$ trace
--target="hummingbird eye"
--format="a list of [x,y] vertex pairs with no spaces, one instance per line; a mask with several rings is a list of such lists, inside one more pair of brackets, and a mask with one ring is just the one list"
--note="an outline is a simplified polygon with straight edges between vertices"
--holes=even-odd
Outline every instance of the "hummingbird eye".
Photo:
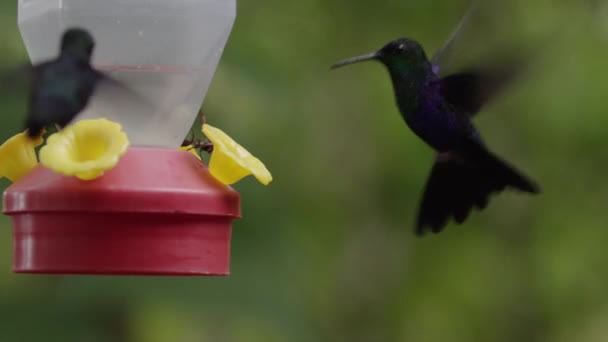
[[399,52],[403,52],[407,49],[406,48],[405,44],[399,44],[397,47],[397,51]]

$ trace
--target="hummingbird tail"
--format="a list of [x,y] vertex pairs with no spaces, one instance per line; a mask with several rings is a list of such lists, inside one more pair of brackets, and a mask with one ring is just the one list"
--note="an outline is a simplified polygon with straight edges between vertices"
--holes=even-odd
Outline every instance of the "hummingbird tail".
[[475,207],[482,211],[489,203],[490,195],[502,192],[508,187],[533,194],[539,193],[539,187],[508,164],[481,147],[472,155],[467,153],[467,158],[449,151],[439,155],[433,167],[424,192],[419,212],[416,228],[417,235],[422,235],[429,230],[437,234],[442,231],[451,217],[458,225],[463,223]]
[[525,176],[520,172],[503,160],[487,151],[485,162],[485,166],[490,177],[494,178],[496,182],[504,185],[503,189],[507,187],[510,187],[523,192],[534,194],[538,194],[540,190],[539,186]]

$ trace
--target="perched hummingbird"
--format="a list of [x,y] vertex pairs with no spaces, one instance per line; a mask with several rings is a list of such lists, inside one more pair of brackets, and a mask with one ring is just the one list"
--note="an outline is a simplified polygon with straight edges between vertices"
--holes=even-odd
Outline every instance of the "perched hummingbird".
[[436,151],[437,155],[423,194],[416,225],[416,234],[421,235],[430,230],[435,233],[442,231],[451,217],[459,225],[465,221],[474,207],[484,209],[488,204],[490,195],[511,188],[533,194],[539,193],[539,186],[491,152],[484,144],[479,133],[471,121],[471,117],[509,81],[513,75],[508,68],[473,69],[439,78],[438,67],[432,63],[419,43],[411,39],[401,38],[390,42],[377,52],[344,60],[336,64],[332,68],[369,60],[379,61],[387,68],[392,81],[398,107],[405,122],[415,134]]
[[90,33],[80,28],[70,28],[63,33],[60,46],[60,54],[54,59],[26,68],[30,84],[29,105],[25,126],[30,137],[40,136],[43,128],[51,124],[56,124],[63,128],[78,114],[85,108],[94,92],[99,85],[104,84],[126,92],[128,91],[123,85],[91,67],[91,61],[95,43]]

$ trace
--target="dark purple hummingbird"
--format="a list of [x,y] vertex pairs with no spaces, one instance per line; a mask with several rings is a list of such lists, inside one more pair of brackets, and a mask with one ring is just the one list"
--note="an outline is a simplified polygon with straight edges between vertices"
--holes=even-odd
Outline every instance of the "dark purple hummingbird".
[[429,60],[424,50],[418,42],[404,37],[390,42],[377,52],[344,60],[336,64],[332,68],[363,61],[376,60],[386,66],[392,80],[397,104],[403,118],[412,131],[436,151],[437,155],[424,191],[416,224],[416,234],[421,235],[428,231],[441,232],[452,217],[457,224],[462,224],[475,206],[481,210],[487,207],[491,195],[509,188],[532,194],[541,192],[536,184],[489,150],[470,119],[491,99],[512,80],[518,69],[517,63],[493,68],[475,68],[441,77],[439,75],[439,66]]
[[25,74],[30,87],[28,110],[25,124],[29,137],[35,137],[40,135],[44,127],[53,124],[63,127],[70,123],[79,113],[85,109],[94,93],[102,91],[111,91],[115,100],[119,97],[126,97],[143,105],[148,103],[118,81],[93,68],[91,61],[95,45],[92,35],[86,30],[79,28],[70,28],[63,33],[60,45],[60,54],[55,58],[33,66],[29,65],[20,70],[19,74]]
[[59,57],[32,67],[31,72],[31,87],[29,107],[26,122],[26,128],[30,137],[38,136],[44,127],[50,124],[56,124],[62,127],[66,125],[80,112],[85,108],[98,82],[103,78],[101,74],[93,69],[90,64],[93,51],[95,45],[92,37],[87,31],[79,29],[70,29],[63,34]]

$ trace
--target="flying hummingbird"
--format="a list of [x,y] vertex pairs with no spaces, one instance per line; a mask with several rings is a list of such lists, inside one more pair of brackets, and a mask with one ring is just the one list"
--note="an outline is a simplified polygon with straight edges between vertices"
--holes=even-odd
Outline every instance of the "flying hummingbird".
[[484,143],[479,132],[470,119],[515,76],[515,68],[504,66],[492,68],[475,68],[441,77],[439,75],[439,66],[429,60],[423,48],[417,41],[405,37],[390,42],[376,52],[344,60],[331,67],[335,68],[358,62],[373,60],[380,62],[387,68],[391,78],[399,110],[408,127],[428,145],[436,151],[436,158],[424,191],[415,228],[419,236],[430,230],[435,233],[442,231],[452,217],[457,224],[462,224],[475,206],[482,211],[488,205],[490,196],[509,188],[532,194],[541,192],[536,184],[489,150]]
[[55,58],[33,66],[29,66],[25,69],[30,86],[28,109],[25,125],[30,137],[35,137],[40,135],[44,127],[53,124],[63,127],[69,123],[82,111],[86,108],[93,93],[101,86],[108,86],[125,94],[134,95],[124,85],[90,66],[95,44],[92,35],[86,30],[79,28],[70,28],[64,32],[61,39],[59,55]]

